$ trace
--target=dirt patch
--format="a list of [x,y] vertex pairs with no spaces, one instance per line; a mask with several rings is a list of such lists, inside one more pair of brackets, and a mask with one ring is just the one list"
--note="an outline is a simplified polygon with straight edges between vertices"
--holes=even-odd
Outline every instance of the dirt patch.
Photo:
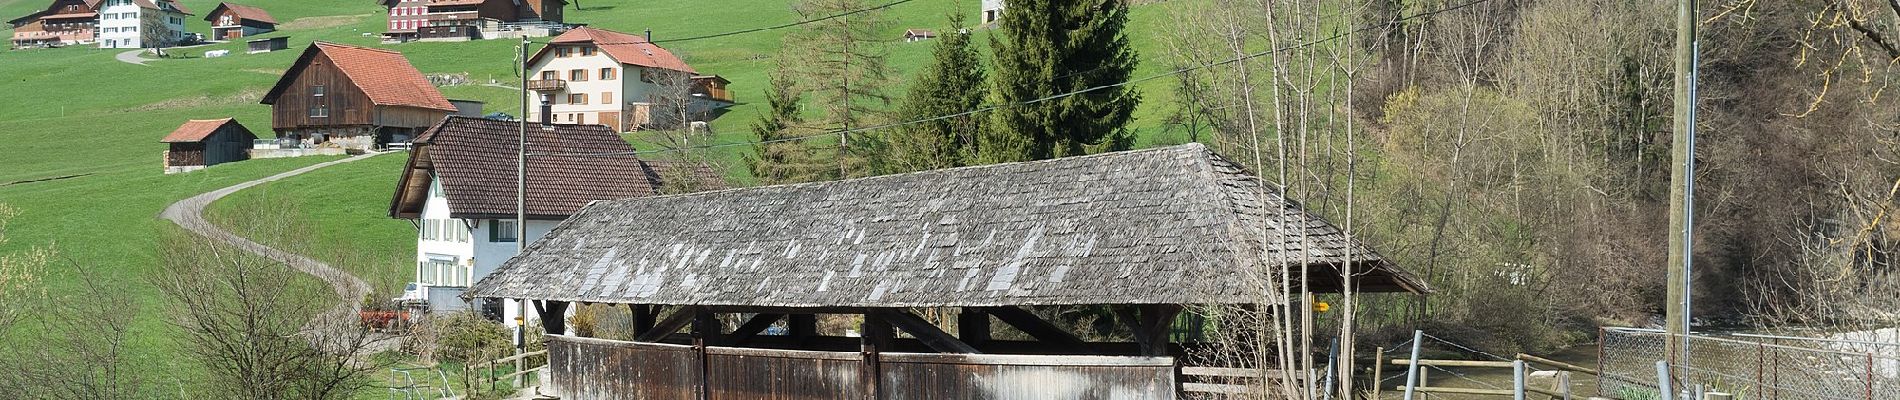
[[229,95],[217,96],[202,95],[187,97],[177,97],[136,107],[127,111],[139,112],[202,107],[213,105],[238,104],[253,104],[265,94],[265,90],[256,88],[250,88]]
[[279,29],[294,29],[292,30],[330,28],[354,24],[371,15],[369,14],[360,14],[356,15],[345,15],[310,17],[300,18],[281,25]]
[[283,75],[287,71],[284,69],[256,68],[250,68],[246,69],[242,69],[242,71],[251,72],[274,76],[279,76]]

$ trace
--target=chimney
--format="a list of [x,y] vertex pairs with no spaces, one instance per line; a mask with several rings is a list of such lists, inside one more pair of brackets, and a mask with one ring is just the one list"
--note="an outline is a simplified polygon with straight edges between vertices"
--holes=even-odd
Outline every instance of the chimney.
[[551,101],[550,103],[551,94],[541,94],[540,111],[540,123],[544,125],[551,124],[553,120],[551,113]]
[[653,35],[652,30],[649,28],[645,30],[645,34],[646,40],[650,43],[654,42],[653,41]]

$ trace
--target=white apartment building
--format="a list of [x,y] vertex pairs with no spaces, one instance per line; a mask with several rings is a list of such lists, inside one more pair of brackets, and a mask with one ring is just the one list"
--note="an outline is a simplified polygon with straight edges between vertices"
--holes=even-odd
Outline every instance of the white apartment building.
[[97,35],[100,48],[135,48],[168,47],[184,41],[186,37],[185,18],[192,15],[175,0],[104,0],[99,10]]
[[[529,89],[537,92],[551,104],[550,122],[605,125],[622,132],[650,128],[673,129],[689,123],[714,119],[734,104],[725,79],[715,75],[701,75],[674,54],[648,41],[645,37],[583,26],[556,37],[529,59]],[[529,120],[541,120],[540,110],[531,108]]]

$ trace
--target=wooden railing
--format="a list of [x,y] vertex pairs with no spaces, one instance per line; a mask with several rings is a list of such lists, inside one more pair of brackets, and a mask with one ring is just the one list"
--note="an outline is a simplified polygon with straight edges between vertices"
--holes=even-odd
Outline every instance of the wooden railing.
[[[496,390],[499,386],[499,382],[520,377],[526,378],[527,374],[539,372],[547,368],[548,364],[531,367],[525,367],[522,362],[529,358],[548,354],[548,350],[527,352],[484,362],[468,365],[468,372],[482,371],[490,390]],[[497,371],[504,365],[513,363],[517,370],[504,374],[497,375]],[[545,375],[538,378],[545,381]]]
[[531,80],[527,81],[527,89],[533,91],[557,91],[565,89],[567,81],[558,79],[544,79],[542,80]]

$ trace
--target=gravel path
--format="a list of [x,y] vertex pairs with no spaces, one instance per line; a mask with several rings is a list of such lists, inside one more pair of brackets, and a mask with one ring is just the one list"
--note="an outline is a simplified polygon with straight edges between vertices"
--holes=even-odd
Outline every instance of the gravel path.
[[145,52],[145,49],[136,49],[119,53],[115,57],[118,61],[138,65],[148,65],[145,63],[151,60],[140,57],[139,54]]
[[286,262],[290,267],[323,280],[331,286],[343,301],[336,308],[317,317],[329,321],[355,321],[360,307],[359,301],[372,290],[368,283],[362,279],[308,257],[269,247],[231,233],[207,221],[202,215],[205,208],[214,201],[241,190],[262,184],[298,175],[329,166],[366,159],[381,153],[371,153],[313,165],[197,195],[171,204],[160,214],[160,218],[171,221],[195,234],[227,243],[252,253],[274,260]]

